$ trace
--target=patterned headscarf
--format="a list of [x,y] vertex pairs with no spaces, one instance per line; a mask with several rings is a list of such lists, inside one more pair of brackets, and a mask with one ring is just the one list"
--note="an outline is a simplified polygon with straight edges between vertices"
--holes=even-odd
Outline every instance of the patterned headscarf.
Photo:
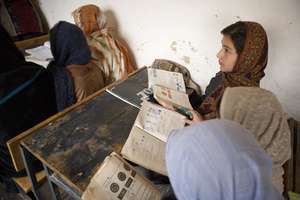
[[217,104],[221,97],[226,87],[248,86],[259,87],[260,80],[264,77],[264,70],[267,64],[268,54],[268,45],[267,36],[265,31],[263,27],[259,24],[255,22],[244,22],[246,29],[246,37],[244,47],[238,58],[237,62],[232,72],[218,72],[217,76],[222,76],[223,81],[221,85],[220,85],[208,96],[205,99],[197,110],[207,119],[216,118],[217,116],[216,110],[217,108]]
[[232,120],[237,122],[252,133],[262,147],[272,159],[273,163],[273,176],[272,174],[273,183],[281,193],[283,190],[283,164],[291,157],[291,153],[290,130],[287,121],[287,117],[275,95],[268,91],[257,87],[236,87],[226,89],[222,98],[220,109],[220,118],[225,119]]
[[94,5],[90,4],[81,7],[73,11],[72,13],[74,20],[77,25],[77,26],[83,30],[84,34],[89,35],[96,31],[102,31],[107,28],[106,27],[107,22],[106,17],[99,7],[98,7]]
[[73,17],[76,24],[78,26],[82,29],[85,35],[92,53],[92,59],[95,64],[101,69],[104,75],[105,79],[105,85],[109,84],[117,80],[126,78],[128,74],[134,71],[134,68],[129,58],[129,54],[126,47],[112,36],[109,32],[107,26],[107,21],[105,16],[103,12],[95,5],[90,4],[88,5],[82,6],[72,12]]
[[256,141],[252,134],[235,122],[226,120],[213,119],[205,121],[196,125],[177,130],[171,133],[167,141],[166,150],[166,165],[169,178],[177,198],[180,200],[257,200],[267,199],[278,200],[282,198],[278,191],[274,188],[271,181],[272,167],[272,161]]

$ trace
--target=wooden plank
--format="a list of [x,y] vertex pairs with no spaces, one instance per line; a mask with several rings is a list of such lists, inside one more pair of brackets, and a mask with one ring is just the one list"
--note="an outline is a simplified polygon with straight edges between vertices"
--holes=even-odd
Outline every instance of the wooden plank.
[[291,150],[292,150],[291,154],[291,158],[283,165],[284,171],[284,176],[283,174],[284,180],[284,195],[287,196],[287,192],[289,191],[293,191],[294,189],[294,156],[293,149],[294,145],[295,123],[296,122],[294,119],[290,118],[288,121],[289,126],[291,134]]
[[[90,101],[95,97],[99,95],[103,92],[108,88],[113,87],[114,84],[117,84],[125,80],[121,80],[119,81],[111,84],[88,97],[82,101],[75,104],[56,114],[45,120],[33,127],[21,133],[15,137],[6,142],[16,171],[20,171],[20,170],[24,169],[24,166],[19,146],[21,141],[22,140],[33,133],[35,131],[47,125],[51,122],[61,117],[62,117],[76,108],[81,105],[86,103]],[[142,68],[132,72],[129,76],[129,77],[133,76],[141,70],[144,68]]]
[[105,157],[113,151],[120,152],[128,136],[132,126],[138,113],[138,109],[130,105],[107,93],[103,93],[90,101],[78,107],[71,112],[42,128],[38,130],[33,134],[22,141],[23,146],[27,149],[35,156],[66,181],[68,185],[75,187],[78,191],[83,192],[94,174],[100,166]]
[[45,35],[44,35],[28,39],[20,41],[16,41],[15,44],[19,49],[29,48],[32,47],[36,46],[41,45],[45,42],[49,40],[49,35],[47,34]]
[[288,121],[291,133],[291,148],[292,146],[291,159],[284,165],[285,173],[284,177],[285,191],[285,195],[289,191],[300,193],[300,122],[297,121],[291,118]]
[[[13,178],[13,179],[25,193],[29,193],[27,192],[31,191],[31,187],[32,187],[28,176],[24,176],[26,177],[21,177]],[[43,170],[36,173],[37,182],[40,183],[45,180],[46,176],[45,172]]]
[[295,177],[294,175],[295,181],[295,187],[294,191],[298,193],[300,193],[300,122],[296,122],[296,127],[294,139],[294,144],[295,148],[294,149],[295,167]]

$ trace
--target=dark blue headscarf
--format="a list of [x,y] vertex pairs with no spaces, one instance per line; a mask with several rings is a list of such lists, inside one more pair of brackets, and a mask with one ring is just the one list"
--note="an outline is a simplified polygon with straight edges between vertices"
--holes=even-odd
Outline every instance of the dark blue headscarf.
[[73,79],[68,71],[65,67],[72,64],[81,65],[88,64],[91,58],[91,54],[87,43],[84,35],[80,28],[73,24],[63,21],[59,21],[50,31],[50,39],[51,49],[54,59],[49,65],[48,68],[52,73],[54,78],[56,91],[56,95],[58,110],[60,111],[76,102]]

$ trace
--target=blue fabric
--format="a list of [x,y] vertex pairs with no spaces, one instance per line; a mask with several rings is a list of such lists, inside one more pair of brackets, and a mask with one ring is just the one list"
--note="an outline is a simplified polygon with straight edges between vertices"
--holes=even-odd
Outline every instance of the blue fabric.
[[40,75],[42,71],[41,69],[37,71],[33,77],[29,80],[18,86],[8,94],[4,97],[0,99],[0,106],[5,103],[10,99],[23,90],[27,87],[35,81],[33,80],[36,80],[39,75]]
[[54,59],[54,64],[58,66],[63,67],[73,64],[82,65],[88,64],[91,58],[91,54],[85,37],[81,29],[75,25],[64,21],[59,21],[50,31],[50,35],[51,51],[53,55]]
[[282,199],[282,197],[272,184],[271,178],[272,168],[272,161],[258,144],[250,133],[235,122],[215,119],[206,121],[199,124],[181,129],[173,132],[168,138],[166,150],[166,162],[168,174],[173,188],[176,195],[179,200],[272,200]]

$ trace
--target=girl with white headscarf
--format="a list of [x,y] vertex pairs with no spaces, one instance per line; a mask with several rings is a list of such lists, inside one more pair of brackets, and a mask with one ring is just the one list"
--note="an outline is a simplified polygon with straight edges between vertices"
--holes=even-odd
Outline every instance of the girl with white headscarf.
[[256,141],[252,134],[235,122],[215,119],[207,121],[175,131],[168,138],[166,150],[166,162],[168,174],[173,188],[176,195],[179,200],[258,200],[273,200],[282,199],[282,197],[272,184],[271,178],[272,168],[272,161]]

